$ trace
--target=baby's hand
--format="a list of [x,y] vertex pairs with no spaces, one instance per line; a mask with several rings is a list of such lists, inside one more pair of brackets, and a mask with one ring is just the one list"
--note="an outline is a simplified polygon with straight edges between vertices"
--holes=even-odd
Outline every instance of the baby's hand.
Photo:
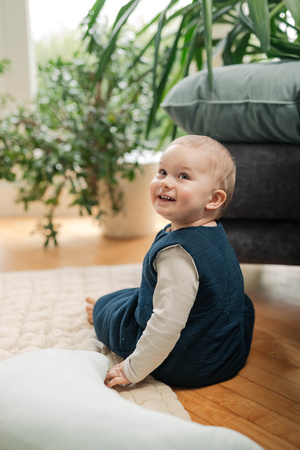
[[125,362],[123,360],[121,363],[116,365],[108,371],[106,378],[104,382],[108,387],[112,387],[116,385],[122,384],[126,385],[131,383],[126,377],[124,371],[124,366]]

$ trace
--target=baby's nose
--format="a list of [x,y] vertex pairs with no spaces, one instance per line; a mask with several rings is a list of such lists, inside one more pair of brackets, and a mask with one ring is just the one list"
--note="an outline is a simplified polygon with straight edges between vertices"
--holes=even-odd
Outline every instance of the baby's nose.
[[160,187],[165,189],[166,188],[170,189],[172,186],[172,181],[168,175],[167,177],[166,177],[161,181],[160,186]]

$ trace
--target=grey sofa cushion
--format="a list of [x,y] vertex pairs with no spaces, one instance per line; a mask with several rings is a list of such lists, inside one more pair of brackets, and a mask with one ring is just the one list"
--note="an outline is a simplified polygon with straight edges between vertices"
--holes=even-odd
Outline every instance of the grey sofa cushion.
[[226,66],[215,68],[213,72],[213,91],[211,95],[208,84],[207,71],[203,70],[182,80],[173,87],[167,95],[161,105],[177,125],[190,134],[204,134],[223,142],[279,142],[300,143],[300,61],[286,61],[288,62],[257,63]]

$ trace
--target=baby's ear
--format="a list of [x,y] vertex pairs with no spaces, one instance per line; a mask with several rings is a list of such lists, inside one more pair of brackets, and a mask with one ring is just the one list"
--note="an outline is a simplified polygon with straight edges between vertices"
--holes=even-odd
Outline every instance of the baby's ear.
[[224,190],[219,189],[219,190],[214,191],[209,201],[206,205],[206,209],[213,210],[213,209],[217,209],[226,201],[227,195]]

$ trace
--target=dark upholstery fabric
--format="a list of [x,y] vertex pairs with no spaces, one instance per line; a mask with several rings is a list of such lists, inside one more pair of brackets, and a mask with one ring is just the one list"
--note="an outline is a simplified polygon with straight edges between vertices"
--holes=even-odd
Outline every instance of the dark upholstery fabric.
[[300,221],[271,220],[269,219],[262,220],[258,219],[254,220],[250,219],[224,219],[221,220],[227,234],[228,238],[236,253],[240,263],[271,264],[275,264],[300,265]]
[[274,219],[300,220],[300,203],[299,199],[300,187],[300,145],[278,144],[237,144],[223,143],[234,157],[237,163],[237,177],[235,190],[233,200],[226,214],[226,218]]
[[237,163],[237,177],[235,191],[232,202],[225,215],[221,220],[230,241],[236,252],[240,263],[285,264],[300,265],[300,145],[286,144],[278,144],[228,143],[224,142],[224,144],[234,157]]

